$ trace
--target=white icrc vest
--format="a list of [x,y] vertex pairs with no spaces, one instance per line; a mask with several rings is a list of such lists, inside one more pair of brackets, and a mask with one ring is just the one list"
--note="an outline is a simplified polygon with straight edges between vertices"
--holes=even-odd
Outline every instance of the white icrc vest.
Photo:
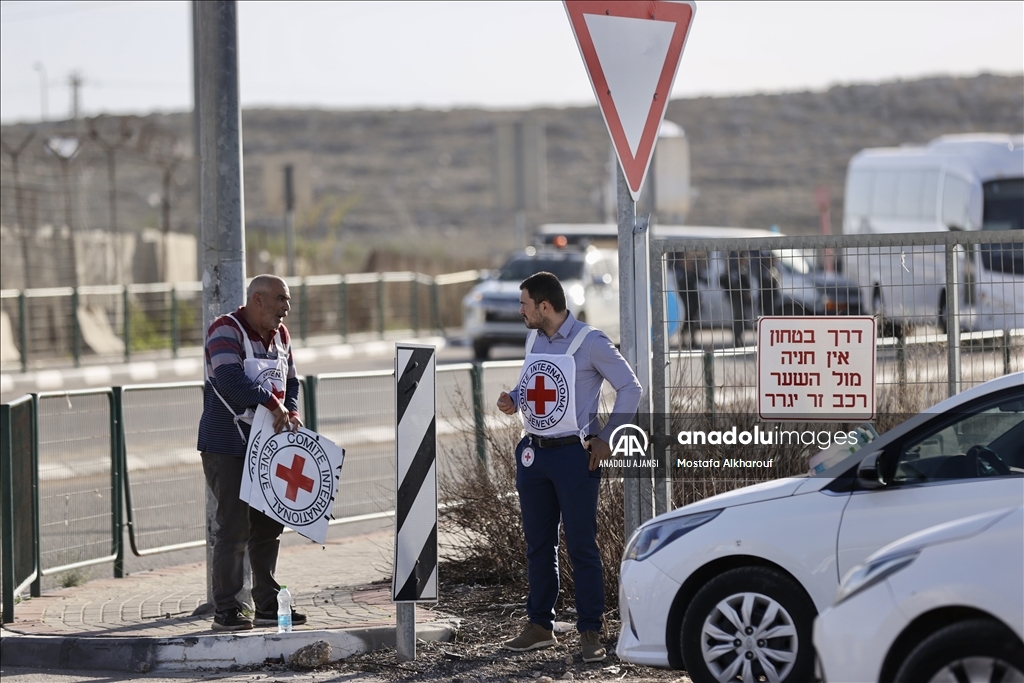
[[575,395],[576,366],[574,355],[586,337],[595,328],[585,325],[573,338],[564,354],[545,354],[532,352],[538,335],[536,330],[531,331],[526,344],[526,356],[518,385],[518,409],[526,432],[533,435],[552,437],[580,434],[580,427],[577,422]]
[[[245,328],[232,314],[227,314],[241,331],[244,347],[243,370],[246,376],[270,392],[281,401],[284,402],[287,377],[290,345],[282,342],[279,335],[279,331],[275,331],[272,341],[277,337],[279,348],[276,359],[263,359],[255,358],[254,349]],[[241,414],[236,414],[234,410],[211,383],[215,393],[231,414],[242,439],[247,440],[237,422],[244,422],[251,425],[255,414],[253,408],[248,408]]]

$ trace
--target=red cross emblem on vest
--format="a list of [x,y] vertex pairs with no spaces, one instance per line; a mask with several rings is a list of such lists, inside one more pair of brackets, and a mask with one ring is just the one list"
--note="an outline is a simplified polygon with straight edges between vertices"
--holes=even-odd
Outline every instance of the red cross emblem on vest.
[[297,496],[299,488],[311,493],[313,489],[314,480],[304,475],[303,471],[305,463],[305,458],[297,454],[293,458],[292,464],[289,469],[282,464],[278,464],[275,473],[277,477],[285,481],[287,485],[285,495],[286,498],[294,502]]
[[553,388],[546,388],[546,377],[542,374],[538,374],[533,377],[532,386],[527,386],[527,401],[533,405],[535,415],[542,416],[547,413],[547,404],[557,402],[557,391]]

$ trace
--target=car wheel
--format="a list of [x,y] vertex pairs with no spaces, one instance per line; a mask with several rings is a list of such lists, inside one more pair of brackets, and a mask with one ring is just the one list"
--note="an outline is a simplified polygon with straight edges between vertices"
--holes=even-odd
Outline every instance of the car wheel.
[[684,616],[680,643],[686,670],[695,683],[723,683],[739,680],[750,682],[763,680],[791,683],[810,681],[813,671],[812,623],[815,615],[813,604],[799,586],[781,572],[765,567],[744,567],[728,571],[714,578],[695,595]]
[[485,361],[488,359],[491,346],[485,341],[477,339],[478,340],[473,340],[473,344],[474,358],[479,361]]
[[914,648],[896,674],[895,683],[935,683],[965,681],[1000,681],[1004,683],[1024,683],[1024,646],[1009,629],[989,619],[975,619],[957,623],[941,629],[927,638]]

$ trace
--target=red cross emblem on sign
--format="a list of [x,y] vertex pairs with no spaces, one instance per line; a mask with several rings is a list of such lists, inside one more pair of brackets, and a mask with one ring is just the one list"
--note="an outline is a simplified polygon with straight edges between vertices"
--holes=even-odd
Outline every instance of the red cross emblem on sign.
[[282,464],[278,464],[275,473],[277,477],[285,481],[287,485],[285,497],[294,502],[296,499],[299,487],[311,493],[313,489],[314,480],[303,475],[305,458],[297,454],[293,456],[292,466],[288,469]]
[[545,415],[547,411],[547,404],[556,402],[557,398],[557,390],[546,388],[545,377],[544,375],[539,374],[534,377],[533,387],[528,387],[527,392],[527,401],[533,404],[534,408],[534,414],[540,416]]

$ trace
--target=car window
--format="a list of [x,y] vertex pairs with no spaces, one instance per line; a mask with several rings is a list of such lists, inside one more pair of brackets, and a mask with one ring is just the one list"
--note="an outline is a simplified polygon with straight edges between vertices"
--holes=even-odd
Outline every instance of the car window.
[[498,279],[502,281],[520,282],[530,276],[538,272],[545,271],[553,273],[561,281],[581,279],[584,264],[582,259],[519,258],[509,262],[503,267]]
[[1024,476],[1024,400],[1014,397],[1006,399],[984,410],[960,416],[953,421],[905,444],[900,453],[893,479],[894,483],[914,483],[943,480],[1006,476]]

